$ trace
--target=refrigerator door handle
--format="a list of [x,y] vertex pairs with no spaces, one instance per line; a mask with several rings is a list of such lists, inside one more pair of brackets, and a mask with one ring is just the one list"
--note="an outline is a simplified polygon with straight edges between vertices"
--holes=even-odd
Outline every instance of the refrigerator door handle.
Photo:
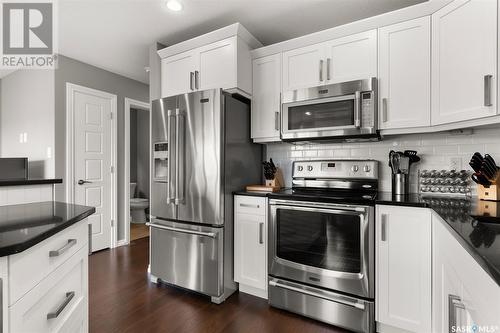
[[168,147],[167,170],[167,199],[166,197],[167,204],[174,203],[174,198],[171,192],[173,185],[172,168],[173,158],[173,150],[172,146],[173,138],[171,118],[173,118],[173,114],[172,110],[167,110],[167,131]]
[[185,146],[185,130],[184,115],[181,110],[177,108],[175,112],[176,126],[176,162],[175,170],[176,168],[175,177],[175,205],[183,204],[184,200],[184,165],[179,165],[184,162],[185,157],[184,155],[185,149],[184,144]]

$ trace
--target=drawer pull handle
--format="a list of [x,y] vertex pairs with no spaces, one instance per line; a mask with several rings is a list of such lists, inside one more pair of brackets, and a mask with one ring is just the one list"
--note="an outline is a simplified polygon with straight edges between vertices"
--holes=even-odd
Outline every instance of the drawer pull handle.
[[49,252],[49,257],[56,257],[62,254],[68,250],[70,248],[75,245],[76,245],[77,241],[76,239],[68,239],[68,242],[64,246],[57,250],[53,250]]
[[75,292],[73,291],[71,292],[67,292],[64,300],[57,309],[56,311],[48,313],[47,316],[47,320],[54,319],[58,317],[61,312],[62,312],[75,296]]
[[385,242],[386,240],[387,242],[387,216],[386,214],[382,214],[382,218],[381,233],[381,241]]
[[259,244],[263,244],[264,243],[263,238],[263,231],[264,223],[260,223],[259,226]]
[[253,208],[260,208],[260,205],[247,204],[241,203],[239,205],[240,207]]

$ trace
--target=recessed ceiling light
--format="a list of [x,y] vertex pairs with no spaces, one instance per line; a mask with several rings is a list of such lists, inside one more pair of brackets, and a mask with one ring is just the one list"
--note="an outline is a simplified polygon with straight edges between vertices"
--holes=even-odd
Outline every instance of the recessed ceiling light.
[[173,11],[181,11],[183,7],[181,3],[179,1],[175,0],[168,0],[166,4],[168,9],[172,10]]

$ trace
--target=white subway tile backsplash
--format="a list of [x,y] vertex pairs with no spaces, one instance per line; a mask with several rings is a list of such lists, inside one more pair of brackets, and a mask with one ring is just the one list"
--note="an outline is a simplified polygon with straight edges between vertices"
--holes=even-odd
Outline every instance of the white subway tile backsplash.
[[458,146],[456,145],[438,145],[434,146],[434,154],[439,155],[443,154],[444,155],[457,155],[458,153]]
[[402,135],[385,137],[383,141],[377,142],[355,143],[301,144],[276,143],[267,145],[267,159],[272,158],[282,168],[287,186],[291,186],[291,165],[294,160],[327,159],[333,158],[340,159],[374,159],[379,161],[380,179],[380,188],[384,191],[391,191],[391,177],[389,168],[387,163],[389,150],[394,149],[399,151],[410,149],[416,150],[423,160],[414,166],[411,175],[412,180],[411,189],[416,191],[417,173],[418,169],[449,169],[453,158],[460,158],[462,167],[469,169],[468,162],[472,154],[477,151],[483,154],[490,153],[500,164],[500,128],[479,129],[475,129],[471,134],[463,135],[452,135],[448,132],[422,134]]

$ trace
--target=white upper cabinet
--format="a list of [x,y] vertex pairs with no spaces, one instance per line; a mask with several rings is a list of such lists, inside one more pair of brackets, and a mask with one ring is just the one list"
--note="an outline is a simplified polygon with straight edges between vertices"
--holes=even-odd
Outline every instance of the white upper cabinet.
[[277,54],[253,60],[252,116],[251,127],[252,139],[257,142],[271,142],[280,140],[280,105],[281,77],[281,54]]
[[201,47],[198,51],[198,59],[199,65],[195,73],[195,82],[197,85],[196,89],[204,90],[208,89],[235,86],[237,79],[237,46],[236,37],[227,39]]
[[[431,214],[429,209],[409,207],[388,206],[378,205],[376,209],[376,301],[376,320],[382,325],[405,330],[411,332],[431,332],[431,231]],[[378,330],[380,332],[390,332],[390,328]]]
[[350,81],[369,78],[377,76],[377,30],[371,30],[365,32],[352,35],[330,41],[325,43],[325,79],[327,84]]
[[206,45],[186,52],[162,59],[162,97],[166,97],[189,92],[217,88],[230,89],[237,88],[251,96],[251,60],[248,46],[241,40],[235,36]]
[[282,86],[284,92],[304,88],[314,87],[327,84],[368,78],[377,76],[377,34],[376,29],[364,32],[292,50],[283,53],[283,81]]
[[430,17],[428,16],[380,28],[379,32],[379,123],[381,129],[396,129],[427,126],[431,125],[431,90],[430,85],[431,81],[430,74],[431,69],[430,30]]
[[252,90],[252,61],[250,53],[251,49],[263,45],[257,40],[239,23],[231,25],[195,38],[173,45],[158,51],[161,61],[161,98],[195,91],[218,88],[237,91],[246,96],[251,98]]
[[196,68],[196,53],[189,51],[161,60],[161,83],[162,97],[177,95],[194,90],[194,72]]
[[326,77],[324,72],[325,52],[324,44],[317,44],[293,50],[283,53],[283,91],[289,91],[298,89],[318,86],[325,83]]
[[432,124],[436,125],[480,118],[497,114],[496,104],[497,64],[497,1],[489,0],[456,0],[432,15]]

